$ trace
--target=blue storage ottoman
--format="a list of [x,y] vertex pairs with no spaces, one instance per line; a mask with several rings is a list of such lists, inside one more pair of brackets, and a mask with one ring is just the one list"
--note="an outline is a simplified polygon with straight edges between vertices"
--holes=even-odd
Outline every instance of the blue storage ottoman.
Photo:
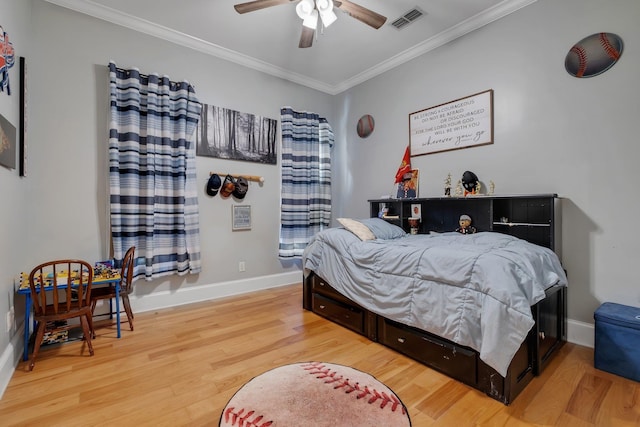
[[605,302],[594,312],[595,326],[595,340],[594,363],[596,368],[634,380],[640,381],[640,308],[613,303]]

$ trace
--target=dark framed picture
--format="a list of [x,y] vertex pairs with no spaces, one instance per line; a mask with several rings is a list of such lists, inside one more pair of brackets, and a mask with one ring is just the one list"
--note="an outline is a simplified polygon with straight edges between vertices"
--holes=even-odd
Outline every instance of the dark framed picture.
[[27,119],[26,115],[27,109],[27,86],[26,75],[27,77],[26,60],[24,57],[20,57],[19,63],[20,65],[20,124],[19,151],[19,175],[24,177],[26,174],[26,156],[27,134]]

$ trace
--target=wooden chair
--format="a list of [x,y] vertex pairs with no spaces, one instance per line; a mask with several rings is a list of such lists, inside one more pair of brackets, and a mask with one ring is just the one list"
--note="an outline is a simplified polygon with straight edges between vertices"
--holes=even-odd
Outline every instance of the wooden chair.
[[87,262],[82,260],[67,259],[50,261],[39,265],[32,270],[29,276],[29,282],[34,311],[34,319],[37,324],[37,328],[32,357],[28,368],[32,371],[44,337],[45,332],[56,333],[69,330],[78,326],[77,324],[69,324],[67,320],[78,317],[91,357],[94,353],[91,341],[91,332],[93,328],[90,306],[91,300],[91,289],[93,278],[93,267]]
[[[133,289],[133,284],[132,280],[133,276],[135,253],[135,246],[131,246],[126,252],[122,262],[120,288],[119,295],[120,295],[131,331],[134,331],[133,320],[134,316],[130,305],[129,296]],[[116,297],[116,289],[115,285],[111,284],[107,287],[99,287],[94,289],[91,296],[91,312],[93,316],[98,300],[110,300]],[[93,331],[93,336],[95,339],[95,331]],[[111,310],[109,314],[114,314]]]

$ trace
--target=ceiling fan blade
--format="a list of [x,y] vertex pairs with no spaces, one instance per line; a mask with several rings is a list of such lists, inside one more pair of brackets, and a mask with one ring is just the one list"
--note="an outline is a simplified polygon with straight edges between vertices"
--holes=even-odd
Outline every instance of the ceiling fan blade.
[[239,13],[242,14],[270,7],[294,2],[299,0],[256,0],[234,5],[235,10]]
[[307,27],[303,25],[302,27],[302,31],[299,43],[299,48],[307,48],[312,46],[313,40],[315,34],[315,30],[311,28]]
[[334,0],[334,5],[352,17],[376,29],[380,28],[385,23],[387,18],[371,10],[346,0]]

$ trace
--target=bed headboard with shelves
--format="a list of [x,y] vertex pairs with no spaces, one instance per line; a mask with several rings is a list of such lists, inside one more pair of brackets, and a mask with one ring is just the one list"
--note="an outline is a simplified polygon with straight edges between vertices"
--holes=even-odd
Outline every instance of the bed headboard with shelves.
[[538,194],[534,195],[474,196],[460,197],[445,197],[406,199],[379,199],[369,200],[371,217],[377,217],[386,208],[385,219],[400,226],[408,232],[410,229],[408,219],[412,217],[412,206],[418,205],[422,218],[419,227],[419,233],[454,231],[458,227],[459,215],[466,214],[472,218],[472,223],[478,231],[492,231],[511,235],[551,249],[560,255],[560,198],[555,194]]

